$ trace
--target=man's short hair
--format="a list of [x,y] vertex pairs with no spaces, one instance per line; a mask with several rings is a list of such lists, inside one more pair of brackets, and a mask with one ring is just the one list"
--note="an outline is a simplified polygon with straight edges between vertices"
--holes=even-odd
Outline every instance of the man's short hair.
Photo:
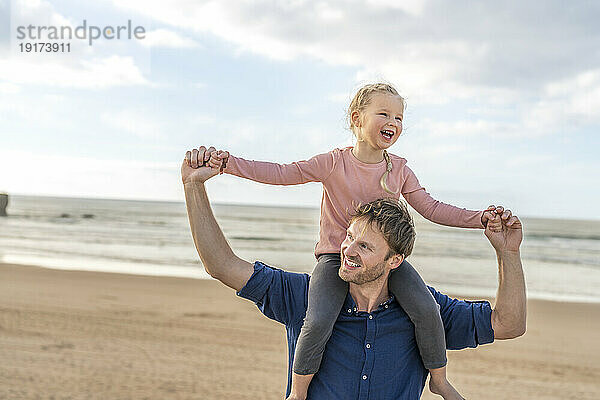
[[351,217],[351,223],[356,220],[363,220],[373,225],[377,226],[384,237],[390,249],[386,259],[396,254],[400,254],[408,257],[412,252],[416,235],[413,221],[405,204],[399,200],[388,198],[383,198],[364,204],[357,206]]

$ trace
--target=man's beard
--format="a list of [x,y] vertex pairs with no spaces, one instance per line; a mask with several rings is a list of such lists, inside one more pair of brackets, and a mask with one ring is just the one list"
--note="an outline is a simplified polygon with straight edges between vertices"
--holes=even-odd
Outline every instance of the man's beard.
[[349,283],[353,283],[359,285],[374,281],[378,279],[385,274],[385,264],[387,260],[381,262],[372,267],[366,268],[362,262],[359,271],[354,271],[354,273],[349,273],[343,268],[344,258],[342,255],[342,263],[340,266],[338,273],[341,279]]

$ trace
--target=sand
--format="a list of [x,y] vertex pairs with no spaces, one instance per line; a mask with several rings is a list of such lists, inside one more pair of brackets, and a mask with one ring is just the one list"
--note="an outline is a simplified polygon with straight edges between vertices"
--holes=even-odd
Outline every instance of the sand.
[[[232,290],[214,281],[87,272],[64,271],[0,264],[0,399],[283,399],[286,379],[286,347],[284,330],[279,324],[263,317],[253,304],[236,296]],[[599,356],[600,305],[529,301],[528,334],[516,340],[502,341],[473,350],[449,352],[449,376],[467,399],[600,399],[600,368],[596,360]],[[440,399],[426,390],[422,399]]]

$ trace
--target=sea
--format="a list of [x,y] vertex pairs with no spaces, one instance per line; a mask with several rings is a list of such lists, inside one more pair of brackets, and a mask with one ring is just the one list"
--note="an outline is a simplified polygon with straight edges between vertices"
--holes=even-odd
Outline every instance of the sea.
[[[0,217],[0,262],[61,269],[209,279],[193,246],[184,202],[165,202],[25,196],[12,195],[10,200],[7,217]],[[600,221],[551,219],[522,217],[525,235],[521,251],[529,297],[566,302],[600,302]],[[319,210],[315,208],[278,207],[247,205],[213,204],[214,213],[229,242],[238,256],[250,261],[259,260],[276,267],[292,271],[310,273],[315,263],[313,251],[318,237]],[[498,279],[498,270],[494,251],[481,230],[443,227],[429,222],[413,211],[417,233],[415,248],[409,260],[430,286],[447,293],[471,297],[495,296]]]

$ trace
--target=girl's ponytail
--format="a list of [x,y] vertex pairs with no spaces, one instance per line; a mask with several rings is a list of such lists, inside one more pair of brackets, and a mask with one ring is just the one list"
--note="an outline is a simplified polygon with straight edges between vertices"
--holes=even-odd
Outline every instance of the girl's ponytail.
[[388,193],[394,195],[395,195],[399,192],[397,191],[393,191],[389,189],[386,182],[388,176],[392,169],[392,163],[390,158],[389,155],[386,150],[383,150],[383,155],[386,162],[386,170],[382,176],[380,180],[380,184],[383,189]]

